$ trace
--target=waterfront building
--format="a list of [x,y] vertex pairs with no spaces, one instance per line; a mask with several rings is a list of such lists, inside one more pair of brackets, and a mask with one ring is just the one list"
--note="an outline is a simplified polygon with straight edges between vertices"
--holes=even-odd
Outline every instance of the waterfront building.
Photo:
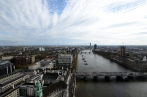
[[97,45],[95,43],[94,45],[94,50],[98,49],[97,48]]
[[120,55],[125,58],[125,52],[126,54],[125,50],[126,52],[126,47],[124,46],[120,46]]
[[59,82],[52,84],[46,87],[44,87],[43,92],[43,97],[67,97],[65,96],[66,94],[66,88],[67,86],[65,82],[63,81],[59,81]]
[[91,49],[91,42],[90,44],[90,51]]
[[0,61],[0,76],[8,74],[13,72],[15,68],[15,66],[13,65],[14,64],[8,61]]
[[59,54],[58,57],[58,65],[70,66],[73,60],[73,58],[71,54]]

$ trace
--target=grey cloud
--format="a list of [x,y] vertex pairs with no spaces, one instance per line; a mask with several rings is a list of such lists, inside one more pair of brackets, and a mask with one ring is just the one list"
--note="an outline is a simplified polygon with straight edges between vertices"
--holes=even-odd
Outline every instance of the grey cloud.
[[114,28],[126,26],[135,25],[139,23],[140,22],[129,22],[127,23],[121,23],[112,25],[105,28],[105,29],[108,28]]
[[135,33],[138,34],[147,34],[147,32],[138,32],[140,33]]

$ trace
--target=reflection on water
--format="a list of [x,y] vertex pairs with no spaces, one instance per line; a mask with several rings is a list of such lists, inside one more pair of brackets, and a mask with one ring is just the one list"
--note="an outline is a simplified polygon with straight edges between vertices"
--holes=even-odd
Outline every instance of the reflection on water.
[[[81,80],[77,80],[76,89],[76,97],[147,97],[147,91],[146,93],[147,87],[147,81],[137,81],[125,82],[127,81],[122,82],[118,82],[114,80],[113,80],[109,82],[103,80],[101,81],[96,81],[96,82],[92,80],[85,81]],[[78,64],[77,71],[80,72],[115,72],[130,72],[132,71],[128,69],[119,65],[119,64],[112,62],[109,60],[98,55],[94,54],[83,54],[84,57],[88,64],[89,65],[84,65],[84,61],[82,60],[82,56],[83,55],[79,54],[78,59]],[[88,53],[88,50],[84,50],[87,51]]]

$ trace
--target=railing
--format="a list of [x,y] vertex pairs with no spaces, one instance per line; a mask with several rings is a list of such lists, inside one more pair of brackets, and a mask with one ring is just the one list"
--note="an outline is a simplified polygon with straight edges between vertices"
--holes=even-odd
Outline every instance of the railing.
[[82,72],[78,72],[74,73],[75,75],[80,76],[147,76],[147,73],[145,72],[94,72],[90,73]]

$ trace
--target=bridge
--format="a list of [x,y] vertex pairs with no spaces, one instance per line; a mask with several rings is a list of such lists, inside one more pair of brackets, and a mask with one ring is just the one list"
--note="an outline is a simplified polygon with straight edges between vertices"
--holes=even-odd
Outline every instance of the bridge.
[[123,77],[130,78],[137,78],[138,77],[146,79],[147,77],[147,73],[145,72],[94,72],[90,73],[82,72],[75,72],[74,75],[75,73],[76,77],[83,77],[85,79],[89,77],[93,77],[93,79],[97,79],[100,75],[101,76],[105,77],[105,79],[109,79],[113,76],[114,77],[116,77],[116,79],[123,79]]

